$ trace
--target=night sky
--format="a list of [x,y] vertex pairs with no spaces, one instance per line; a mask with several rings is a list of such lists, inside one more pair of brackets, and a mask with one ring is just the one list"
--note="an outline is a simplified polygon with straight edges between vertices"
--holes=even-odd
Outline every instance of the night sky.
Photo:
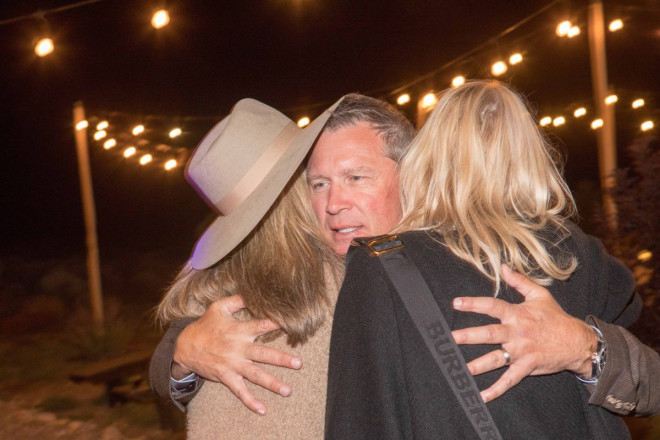
[[[559,2],[500,39],[495,36],[552,2],[532,0],[504,1],[367,1],[321,0],[167,1],[172,23],[159,31],[148,24],[158,1],[105,0],[45,17],[56,45],[53,55],[37,59],[31,44],[44,23],[32,18],[0,26],[1,59],[0,64],[0,138],[3,218],[0,239],[0,254],[51,256],[85,252],[84,231],[71,112],[74,101],[83,100],[88,116],[114,111],[137,116],[162,115],[180,118],[185,132],[175,145],[192,149],[207,129],[226,115],[237,100],[251,96],[279,109],[294,119],[307,115],[313,117],[344,93],[358,91],[394,102],[400,87],[416,100],[428,90],[446,89],[454,75],[488,78],[491,63],[516,51],[523,52],[524,61],[501,77],[526,95],[540,115],[565,115],[569,123],[550,132],[567,158],[566,175],[574,191],[584,181],[597,183],[596,138],[588,126],[594,113],[577,122],[572,118],[572,109],[580,103],[593,111],[587,33],[587,1]],[[101,253],[130,249],[155,251],[185,260],[210,212],[182,178],[182,167],[168,173],[154,166],[141,167],[90,142],[90,152]],[[625,20],[623,30],[607,35],[609,81],[621,100],[617,105],[617,131],[620,162],[625,163],[624,146],[639,134],[639,125],[646,114],[654,118],[657,132],[660,67],[660,6],[653,0],[604,1],[606,22],[618,15]],[[70,1],[1,2],[0,21],[76,2]],[[583,31],[575,39],[560,39],[553,34],[557,22],[569,17]],[[632,97],[644,97],[646,107],[635,113],[629,108]],[[441,67],[477,47],[483,47],[448,68]]]

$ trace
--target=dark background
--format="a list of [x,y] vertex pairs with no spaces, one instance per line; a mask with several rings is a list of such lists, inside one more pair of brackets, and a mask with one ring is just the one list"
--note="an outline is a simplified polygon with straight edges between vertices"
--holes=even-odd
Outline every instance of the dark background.
[[[294,119],[304,115],[314,116],[344,93],[358,91],[394,102],[399,88],[411,94],[413,103],[428,90],[442,90],[458,72],[470,78],[489,77],[490,63],[515,51],[523,52],[524,62],[501,77],[526,95],[540,116],[564,114],[569,123],[549,132],[567,158],[566,174],[587,223],[592,203],[599,201],[596,138],[589,126],[593,113],[587,30],[587,1],[558,2],[499,39],[500,33],[552,2],[530,0],[508,1],[347,1],[341,0],[167,1],[172,23],[159,31],[148,23],[157,1],[108,0],[45,16],[56,46],[54,53],[43,59],[35,56],[32,45],[44,22],[32,18],[0,26],[0,116],[0,161],[2,221],[0,255],[55,258],[85,253],[84,229],[72,121],[72,103],[82,99],[89,117],[114,111],[146,121],[149,114],[179,118],[186,133],[172,144],[192,149],[213,123],[221,119],[241,97],[251,97],[272,105]],[[141,167],[122,158],[118,148],[108,152],[91,142],[90,153],[102,260],[128,252],[145,252],[178,265],[185,260],[208,219],[209,211],[184,181],[181,167],[169,173],[156,166]],[[653,115],[657,121],[660,26],[658,3],[652,0],[604,1],[606,24],[617,15],[625,20],[624,30],[606,35],[609,82],[620,99],[617,108],[617,137],[620,163],[626,164],[625,146],[638,136],[640,122]],[[73,3],[69,1],[21,1],[1,3],[0,21]],[[581,35],[572,39],[555,37],[555,25],[566,17],[581,27]],[[573,104],[585,104],[592,113],[578,121],[572,118]],[[634,97],[644,97],[647,106],[636,113],[629,109]],[[446,68],[440,67],[480,46],[479,50]],[[415,103],[405,108],[412,117]]]

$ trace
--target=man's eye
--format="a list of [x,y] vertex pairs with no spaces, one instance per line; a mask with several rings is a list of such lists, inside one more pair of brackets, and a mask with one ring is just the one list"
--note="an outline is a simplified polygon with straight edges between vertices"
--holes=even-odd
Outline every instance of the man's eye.
[[321,189],[326,185],[326,182],[317,182],[311,184],[311,188],[314,190]]
[[364,176],[357,176],[353,175],[355,176],[350,176],[350,181],[359,181],[364,179]]

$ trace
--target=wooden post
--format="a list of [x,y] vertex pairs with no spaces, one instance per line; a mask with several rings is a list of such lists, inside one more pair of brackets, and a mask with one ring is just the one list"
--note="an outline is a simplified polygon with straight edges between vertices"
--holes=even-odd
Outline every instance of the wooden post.
[[74,133],[76,142],[82,203],[86,233],[88,284],[90,293],[93,321],[95,328],[99,331],[103,331],[104,325],[104,319],[100,269],[98,245],[96,226],[96,216],[88,149],[87,127],[77,128],[78,123],[85,121],[85,110],[82,102],[78,101],[74,104],[73,113],[73,119]]
[[617,226],[617,209],[614,200],[610,194],[610,190],[616,186],[616,174],[617,160],[615,128],[614,105],[608,105],[604,103],[608,92],[608,86],[605,43],[605,30],[603,14],[603,6],[601,0],[590,0],[589,7],[589,27],[588,31],[593,93],[595,103],[596,113],[603,121],[603,125],[600,129],[596,130],[598,149],[599,171],[604,210],[608,226],[611,232],[616,232]]

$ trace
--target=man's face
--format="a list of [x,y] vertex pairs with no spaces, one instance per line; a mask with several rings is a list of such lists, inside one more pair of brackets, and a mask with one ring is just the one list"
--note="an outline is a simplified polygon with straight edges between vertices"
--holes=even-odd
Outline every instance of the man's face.
[[361,122],[352,126],[322,132],[311,154],[307,168],[307,178],[311,193],[312,205],[320,224],[322,235],[338,254],[345,254],[353,238],[387,234],[400,219],[401,215],[398,194],[398,183],[395,162],[384,155],[384,146],[380,134],[367,123]]

